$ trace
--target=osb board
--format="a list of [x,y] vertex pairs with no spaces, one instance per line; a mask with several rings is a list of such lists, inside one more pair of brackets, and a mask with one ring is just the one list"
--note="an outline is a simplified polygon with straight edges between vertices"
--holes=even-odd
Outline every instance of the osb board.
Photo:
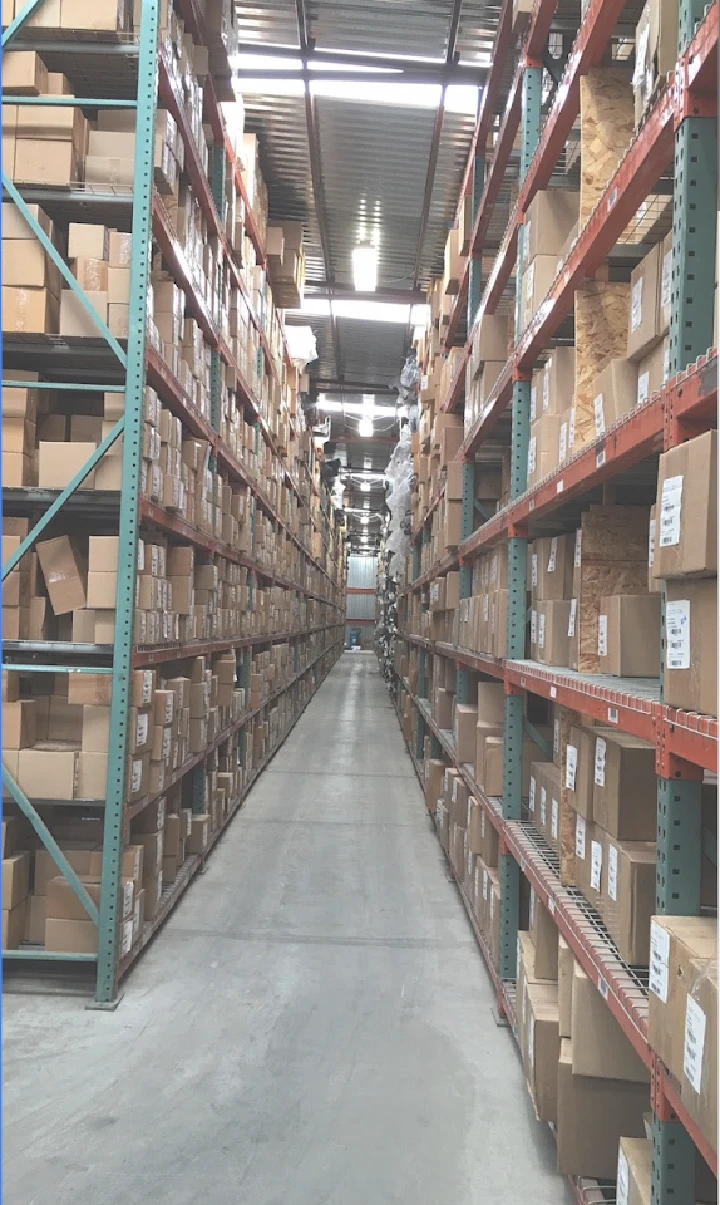
[[580,78],[580,98],[581,160],[579,225],[583,226],[595,208],[608,183],[635,134],[635,117],[631,70],[624,67],[596,67]]
[[648,553],[650,508],[646,506],[594,505],[583,512],[581,522],[581,564],[617,561],[620,555],[624,561],[640,561],[647,567]]
[[611,359],[626,357],[630,291],[629,283],[618,282],[588,281],[575,292],[575,421],[573,450],[576,452],[596,436],[593,406],[596,378]]
[[[598,617],[600,613],[602,598],[618,594],[647,594],[648,569],[646,561],[598,562],[586,562],[584,558],[580,571],[580,588],[578,604],[578,671],[582,673],[603,673],[601,662],[597,652],[598,638]],[[618,545],[618,551],[622,551],[622,545]]]

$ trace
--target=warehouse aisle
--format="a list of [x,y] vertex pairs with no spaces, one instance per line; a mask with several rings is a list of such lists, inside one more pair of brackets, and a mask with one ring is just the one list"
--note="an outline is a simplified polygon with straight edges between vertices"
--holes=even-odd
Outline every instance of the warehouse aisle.
[[110,1015],[86,1010],[77,999],[7,997],[5,1001],[5,1099],[4,1200],[9,1205],[134,1202],[143,1205],[326,1205],[478,1205],[482,1202],[547,1205],[571,1200],[563,1181],[554,1174],[554,1145],[548,1129],[535,1123],[511,1036],[493,1025],[490,984],[430,822],[374,655],[345,654],[257,785],[207,867],[130,976],[120,1008]]

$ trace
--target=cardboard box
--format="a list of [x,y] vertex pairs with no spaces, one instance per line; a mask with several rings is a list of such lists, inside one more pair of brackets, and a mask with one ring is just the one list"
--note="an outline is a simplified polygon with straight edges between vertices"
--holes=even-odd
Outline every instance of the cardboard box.
[[3,285],[2,290],[2,327],[4,331],[35,334],[56,334],[58,330],[59,312],[57,298],[50,289],[15,288]]
[[601,610],[598,620],[598,654],[601,659],[601,672],[617,676],[658,678],[660,674],[660,594],[628,595],[617,594],[601,600]]
[[641,405],[650,399],[654,394],[658,393],[669,378],[669,342],[667,338],[662,338],[651,351],[647,352],[637,364],[637,385],[635,395],[635,405]]
[[532,940],[532,962],[530,968],[532,976],[537,980],[558,981],[558,932],[554,921],[545,907],[538,899],[531,887],[530,902],[530,932]]
[[67,801],[76,798],[78,750],[65,746],[59,742],[41,742],[32,749],[19,750],[18,759],[18,784],[30,799],[55,799]]
[[[702,959],[692,963],[688,978],[684,1033],[683,1070],[680,1078],[682,1102],[714,1150],[717,1139],[718,1120],[717,1107],[717,1067],[718,961],[716,957],[707,962]],[[700,1197],[700,1185],[696,1191]]]
[[14,167],[16,184],[30,184],[63,186],[78,181],[81,174],[77,150],[71,141],[51,141],[16,137]]
[[92,5],[85,0],[62,0],[61,17],[60,25],[62,29],[73,30],[116,31],[129,31],[133,8],[123,0],[93,0]]
[[109,707],[112,699],[112,674],[68,674],[68,702],[77,705],[85,705]]
[[657,817],[657,787],[654,746],[624,732],[612,732],[596,737],[593,794],[593,820],[610,836],[629,841],[651,841],[656,837]]
[[14,701],[6,701],[2,708],[2,743],[4,749],[19,749],[33,747],[36,737],[36,728],[35,699],[19,699]]
[[2,912],[2,949],[17,949],[24,939],[26,930],[28,901],[24,899],[11,910]]
[[3,54],[3,87],[10,95],[37,96],[47,92],[48,83],[46,67],[39,55],[31,50],[10,50]]
[[523,331],[527,328],[541,304],[545,299],[556,275],[557,263],[557,255],[543,253],[535,256],[525,267],[522,282],[522,316],[521,327]]
[[455,743],[456,755],[460,762],[474,765],[476,750],[478,714],[477,707],[466,704],[460,704],[456,703],[453,722],[453,731]]
[[650,919],[655,909],[656,887],[656,847],[654,841],[636,842],[620,842],[608,837],[605,846],[601,899],[599,905],[600,914],[622,957],[629,965],[646,966],[649,961]]
[[[68,485],[87,462],[98,446],[94,443],[61,443],[40,441],[38,449],[38,484],[40,488],[61,489]],[[79,489],[93,489],[95,470],[90,470]]]
[[656,532],[654,574],[656,578],[676,577],[688,574],[715,574],[717,570],[717,432],[713,430],[671,449],[661,455],[660,460],[656,504]]
[[579,191],[559,188],[552,188],[536,193],[525,215],[523,226],[523,263],[527,265],[540,255],[557,258],[579,217]]
[[636,1083],[649,1083],[649,1072],[635,1051],[592,980],[585,973],[579,963],[575,962],[573,970],[572,999],[572,1074],[612,1080],[624,1080]]
[[575,532],[559,536],[542,538],[534,541],[530,558],[531,564],[531,581],[533,601],[549,601],[568,600],[573,597],[573,570],[575,550]]
[[575,963],[574,954],[559,931],[557,935],[558,945],[558,992],[559,1034],[561,1039],[571,1037],[572,1031],[572,1001],[573,971]]
[[77,797],[81,799],[102,800],[106,798],[108,760],[107,745],[106,741],[106,751],[81,751],[78,758],[78,770]]
[[34,945],[44,945],[46,916],[45,896],[31,895],[27,902],[26,927],[25,940]]
[[618,1142],[622,1136],[641,1137],[645,1135],[643,1113],[647,1111],[649,1102],[647,1085],[575,1075],[572,1070],[572,1041],[564,1038],[560,1044],[558,1080],[558,1118],[557,1131],[558,1171],[564,1174],[612,1181],[616,1175]]
[[191,832],[186,841],[186,853],[189,855],[201,855],[206,849],[209,841],[210,829],[210,816],[206,813],[198,815],[193,815]]
[[21,852],[2,859],[2,905],[3,911],[9,911],[26,899],[29,894],[30,864],[30,854],[26,852]]
[[569,625],[571,606],[571,601],[544,601],[537,604],[537,658],[541,663],[554,666],[567,666],[569,661]]
[[63,615],[86,606],[86,594],[87,572],[86,567],[78,549],[69,536],[61,536],[45,541],[41,541],[36,544],[39,561],[52,607],[55,615]]
[[560,1046],[557,986],[526,981],[527,1007],[527,1019],[524,1027],[525,1045],[525,1066],[528,1084],[538,1120],[555,1123],[557,1119],[558,1091],[558,1062]]
[[717,584],[716,577],[694,580],[682,579],[666,581],[666,661],[664,681],[665,701],[669,706],[713,716],[717,715]]
[[717,920],[713,918],[669,916],[664,915],[652,917],[650,936],[650,973],[648,1003],[648,1042],[678,1081],[682,1079],[685,1057],[685,1028],[688,992],[698,979],[698,963],[708,964],[717,957]]
[[109,244],[107,227],[95,224],[70,222],[68,229],[68,258],[72,260],[83,258],[99,260],[107,260]]
[[560,435],[564,424],[567,432],[567,419],[562,415],[545,414],[532,424],[528,448],[528,489],[533,486],[557,469],[559,462]]
[[634,408],[637,400],[637,391],[638,369],[635,363],[626,359],[614,359],[609,362],[596,379],[593,403],[595,426],[595,435],[601,436]]
[[561,346],[553,350],[542,372],[541,395],[539,402],[539,416],[546,414],[567,414],[573,403],[575,384],[575,347]]
[[651,1143],[643,1138],[633,1138],[621,1137],[618,1149],[617,1182],[617,1200],[628,1205],[651,1205]]
[[[89,919],[87,912],[68,881],[63,876],[54,876],[47,884],[45,899],[46,915],[47,919],[84,921]],[[123,877],[119,893],[119,914],[122,921],[133,914],[135,885],[132,878]],[[81,881],[92,901],[99,907],[101,892],[101,882],[99,877],[80,875]]]
[[[80,300],[70,289],[66,289],[61,292],[60,303],[60,335],[79,336],[89,338],[101,338],[102,336],[97,325],[84,309]],[[103,323],[107,326],[108,310],[108,295],[106,291],[87,291],[85,295],[86,299]]]
[[508,316],[504,314],[484,314],[475,330],[473,341],[473,355],[478,365],[482,364],[487,361],[505,362],[508,354],[509,332],[509,325]]
[[662,336],[659,323],[660,274],[661,270],[661,245],[655,245],[649,253],[632,272],[627,352],[630,359],[639,360],[658,343]]

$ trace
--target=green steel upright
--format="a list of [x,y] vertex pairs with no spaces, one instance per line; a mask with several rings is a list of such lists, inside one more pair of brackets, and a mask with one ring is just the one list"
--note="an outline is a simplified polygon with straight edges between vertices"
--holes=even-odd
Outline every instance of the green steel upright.
[[[503,777],[503,817],[508,820],[520,820],[522,803],[523,695],[515,693],[506,693],[504,711],[505,727]],[[500,853],[500,929],[499,974],[501,979],[513,980],[517,973],[517,937],[519,918],[520,872],[518,864],[509,853]],[[508,659],[520,659],[525,655],[527,538],[511,534],[508,540],[508,607],[506,648]],[[513,385],[511,449],[511,500],[517,499],[527,488],[530,409],[530,380],[516,380]],[[526,178],[540,135],[542,68],[525,65],[522,87],[521,152],[520,183]],[[515,318],[516,341],[522,333],[521,325],[524,249],[524,227],[520,226],[518,241]]]
[[157,92],[157,55],[159,24],[159,0],[141,0],[132,228],[132,254],[130,270],[130,299],[125,400],[125,429],[123,447],[123,484],[120,507],[118,572],[109,749],[100,905],[96,1003],[112,1006],[117,992],[118,903],[123,845],[123,821],[136,577],[145,376],[145,347],[150,260],[155,119]]

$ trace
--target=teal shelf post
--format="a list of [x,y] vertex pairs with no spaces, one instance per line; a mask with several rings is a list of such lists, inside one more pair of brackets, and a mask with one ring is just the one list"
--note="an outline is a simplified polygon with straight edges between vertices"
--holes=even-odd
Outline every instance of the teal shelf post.
[[[505,697],[504,717],[505,721],[502,807],[504,819],[515,821],[522,819],[522,768],[524,723],[522,694],[508,693]],[[517,863],[509,854],[500,852],[500,928],[499,975],[502,980],[514,980],[517,973],[517,937],[519,918],[520,872]],[[523,535],[511,534],[508,540],[508,590],[507,655],[509,659],[523,658],[525,654],[527,541]],[[511,500],[521,497],[527,487],[527,480],[530,414],[530,380],[516,380],[513,385],[511,451]],[[523,75],[522,94],[521,147],[520,181],[525,179],[539,140],[541,119],[542,67],[526,66]],[[520,228],[518,242],[516,284],[515,330],[516,340],[521,335],[524,241],[524,228]]]
[[119,525],[119,550],[110,731],[99,916],[97,978],[95,1000],[98,1005],[112,1007],[117,999],[117,951],[119,923],[119,893],[123,847],[123,828],[135,595],[145,375],[145,340],[150,262],[151,218],[156,97],[159,0],[141,0],[132,227],[132,256],[130,270],[130,299],[125,397],[125,426],[123,438],[123,481]]

